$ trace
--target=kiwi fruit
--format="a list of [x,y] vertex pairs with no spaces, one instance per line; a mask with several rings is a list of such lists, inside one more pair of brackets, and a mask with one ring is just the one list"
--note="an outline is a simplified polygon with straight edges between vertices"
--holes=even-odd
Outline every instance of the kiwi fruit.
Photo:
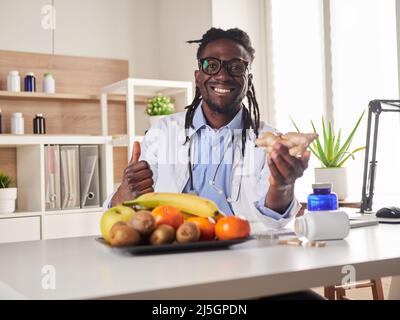
[[177,230],[176,234],[176,238],[178,243],[186,243],[199,241],[200,237],[200,231],[198,227],[195,223],[191,222],[184,222]]
[[110,244],[113,246],[125,246],[136,245],[140,243],[141,237],[139,232],[133,228],[129,226],[124,222],[116,222],[118,223],[114,224],[110,231]]
[[150,211],[143,210],[139,210],[141,211],[136,212],[128,223],[128,225],[136,230],[142,235],[146,236],[148,235],[154,230],[155,226],[155,221]]
[[150,243],[153,245],[159,245],[172,243],[175,239],[175,233],[176,233],[174,228],[168,225],[164,224],[158,226],[152,233],[149,239]]

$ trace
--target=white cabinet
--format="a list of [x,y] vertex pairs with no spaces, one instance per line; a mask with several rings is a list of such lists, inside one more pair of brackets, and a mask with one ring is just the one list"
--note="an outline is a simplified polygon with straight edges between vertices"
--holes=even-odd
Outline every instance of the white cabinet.
[[40,215],[35,217],[28,217],[10,218],[0,219],[0,243],[40,240],[41,236],[40,229],[41,231],[41,226]]
[[70,212],[72,213],[54,214],[45,213],[42,217],[42,239],[52,239],[70,237],[91,236],[100,235],[100,220],[103,212],[91,212],[79,213]]
[[103,207],[84,209],[45,211],[45,168],[44,149],[45,145],[99,145],[100,178],[101,184],[100,196],[101,204],[113,189],[113,168],[112,141],[111,137],[96,136],[44,135],[37,136],[29,135],[0,135],[0,153],[2,148],[15,147],[17,156],[17,208],[15,213],[6,215],[0,214],[0,243],[9,242],[71,237],[95,235],[99,233],[99,225]]

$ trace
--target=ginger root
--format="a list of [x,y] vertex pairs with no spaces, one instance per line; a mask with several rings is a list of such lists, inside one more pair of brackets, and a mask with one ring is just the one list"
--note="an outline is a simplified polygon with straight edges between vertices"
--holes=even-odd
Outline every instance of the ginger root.
[[270,153],[273,149],[273,145],[278,142],[287,147],[291,156],[298,157],[302,155],[306,151],[308,147],[314,140],[318,138],[318,134],[314,133],[306,133],[308,134],[294,132],[290,132],[285,134],[281,134],[269,132],[264,132],[256,141],[256,146],[265,148],[267,153]]

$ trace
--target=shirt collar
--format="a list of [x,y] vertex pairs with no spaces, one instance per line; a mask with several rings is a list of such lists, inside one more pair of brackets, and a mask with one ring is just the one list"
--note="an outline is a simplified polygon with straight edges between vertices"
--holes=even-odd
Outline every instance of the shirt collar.
[[[200,103],[196,109],[194,115],[192,125],[193,123],[194,130],[195,132],[202,128],[207,127],[208,125],[202,109],[202,104]],[[225,126],[220,128],[220,130],[224,128],[227,128],[231,130],[242,129],[242,116],[243,112],[242,107],[239,111],[231,121]]]

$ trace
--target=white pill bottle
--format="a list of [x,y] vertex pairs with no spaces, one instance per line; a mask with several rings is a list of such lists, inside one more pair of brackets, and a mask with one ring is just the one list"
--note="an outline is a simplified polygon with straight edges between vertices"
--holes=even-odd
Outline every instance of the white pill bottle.
[[350,228],[350,224],[348,216],[344,211],[334,210],[336,211],[316,211],[308,212],[303,216],[296,218],[294,227],[296,235],[300,238],[304,238],[310,241],[329,240],[335,240],[344,239],[349,234]]
[[52,74],[50,73],[45,73],[43,79],[43,92],[45,93],[54,94],[55,92],[55,80]]
[[24,134],[24,121],[23,114],[20,112],[16,112],[12,114],[11,121],[11,134]]
[[7,78],[7,90],[11,92],[19,92],[21,91],[20,80],[19,72],[15,70],[11,71],[10,71]]

